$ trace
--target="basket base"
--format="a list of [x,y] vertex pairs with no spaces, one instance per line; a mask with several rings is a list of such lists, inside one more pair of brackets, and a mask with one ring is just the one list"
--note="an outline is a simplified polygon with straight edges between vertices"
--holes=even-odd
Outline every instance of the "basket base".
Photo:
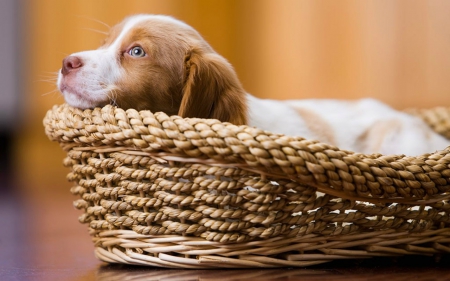
[[390,230],[380,231],[354,235],[330,236],[307,235],[303,237],[286,238],[278,237],[273,239],[240,243],[226,244],[208,241],[202,238],[171,235],[160,236],[142,235],[130,230],[115,230],[99,232],[97,230],[93,240],[96,245],[95,256],[103,262],[169,268],[202,269],[221,268],[266,268],[289,267],[306,267],[336,260],[349,259],[364,259],[383,256],[388,257],[394,257],[408,255],[434,255],[450,252],[450,247],[443,245],[450,240],[450,229],[445,229],[431,230],[415,234]]

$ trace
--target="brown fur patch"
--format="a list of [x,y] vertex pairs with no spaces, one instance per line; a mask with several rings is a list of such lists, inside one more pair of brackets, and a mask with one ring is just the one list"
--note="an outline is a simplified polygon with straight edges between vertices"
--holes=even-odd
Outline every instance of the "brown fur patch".
[[402,124],[397,120],[384,120],[377,122],[372,126],[367,129],[360,135],[356,138],[354,145],[355,149],[359,152],[380,152],[381,146],[382,148],[383,143],[386,139],[387,135],[393,131],[397,131],[401,128]]
[[247,124],[247,116],[246,95],[231,65],[222,57],[214,53],[206,53],[199,48],[193,48],[185,59],[185,79],[183,93],[183,98],[180,107],[179,115],[186,117],[190,117],[213,118],[239,125]]
[[329,123],[324,120],[320,115],[310,110],[302,108],[296,108],[298,113],[304,121],[310,131],[314,133],[318,138],[319,141],[329,144],[335,145],[336,143],[335,137],[332,128]]

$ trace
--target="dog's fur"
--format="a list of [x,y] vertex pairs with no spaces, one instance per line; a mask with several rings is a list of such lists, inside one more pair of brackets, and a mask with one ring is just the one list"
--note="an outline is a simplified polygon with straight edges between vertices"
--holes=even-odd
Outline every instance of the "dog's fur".
[[247,124],[274,132],[314,139],[358,152],[370,153],[397,154],[402,153],[413,155],[444,149],[450,142],[434,132],[419,118],[397,111],[377,101],[370,99],[355,101],[317,100],[302,100],[280,101],[258,99],[245,92],[232,67],[223,57],[216,53],[200,35],[192,27],[171,17],[159,15],[137,15],[128,18],[111,29],[103,45],[96,50],[75,53],[65,58],[58,79],[57,85],[69,105],[83,109],[113,104],[126,109],[131,108],[139,110],[163,111],[168,114],[188,117],[213,118],[238,125]]

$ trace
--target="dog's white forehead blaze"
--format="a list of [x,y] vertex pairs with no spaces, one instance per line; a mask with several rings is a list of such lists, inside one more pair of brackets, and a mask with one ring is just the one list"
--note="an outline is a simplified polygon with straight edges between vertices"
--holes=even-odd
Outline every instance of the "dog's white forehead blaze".
[[[117,58],[117,53],[121,45],[124,38],[131,32],[134,27],[143,22],[149,20],[155,20],[168,22],[173,24],[182,26],[189,27],[188,25],[169,16],[159,15],[136,15],[128,18],[119,34],[115,39],[112,44],[107,47],[102,55],[107,57],[108,64],[102,64],[106,66],[104,71],[102,76],[107,77],[108,82],[114,84],[122,75],[123,70]],[[98,57],[96,58],[90,57],[91,60],[100,60],[105,57]],[[102,49],[97,50],[101,51]]]
[[154,20],[171,23],[175,25],[177,25],[182,26],[186,28],[190,28],[190,26],[183,22],[179,20],[173,18],[169,16],[161,15],[136,15],[128,18],[126,20],[125,24],[123,28],[117,37],[114,41],[108,48],[109,50],[109,48],[117,50],[117,49],[125,36],[137,25],[147,20]]

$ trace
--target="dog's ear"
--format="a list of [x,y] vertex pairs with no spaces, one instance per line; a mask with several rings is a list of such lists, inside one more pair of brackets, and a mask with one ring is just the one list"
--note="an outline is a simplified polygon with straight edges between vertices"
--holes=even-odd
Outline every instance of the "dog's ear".
[[247,124],[247,100],[245,92],[241,85],[233,68],[222,56],[214,53],[205,53],[201,50],[197,48],[193,48],[185,55],[185,67],[184,76],[183,95],[178,115],[185,117],[193,117],[218,119],[223,122],[230,122],[237,125]]

